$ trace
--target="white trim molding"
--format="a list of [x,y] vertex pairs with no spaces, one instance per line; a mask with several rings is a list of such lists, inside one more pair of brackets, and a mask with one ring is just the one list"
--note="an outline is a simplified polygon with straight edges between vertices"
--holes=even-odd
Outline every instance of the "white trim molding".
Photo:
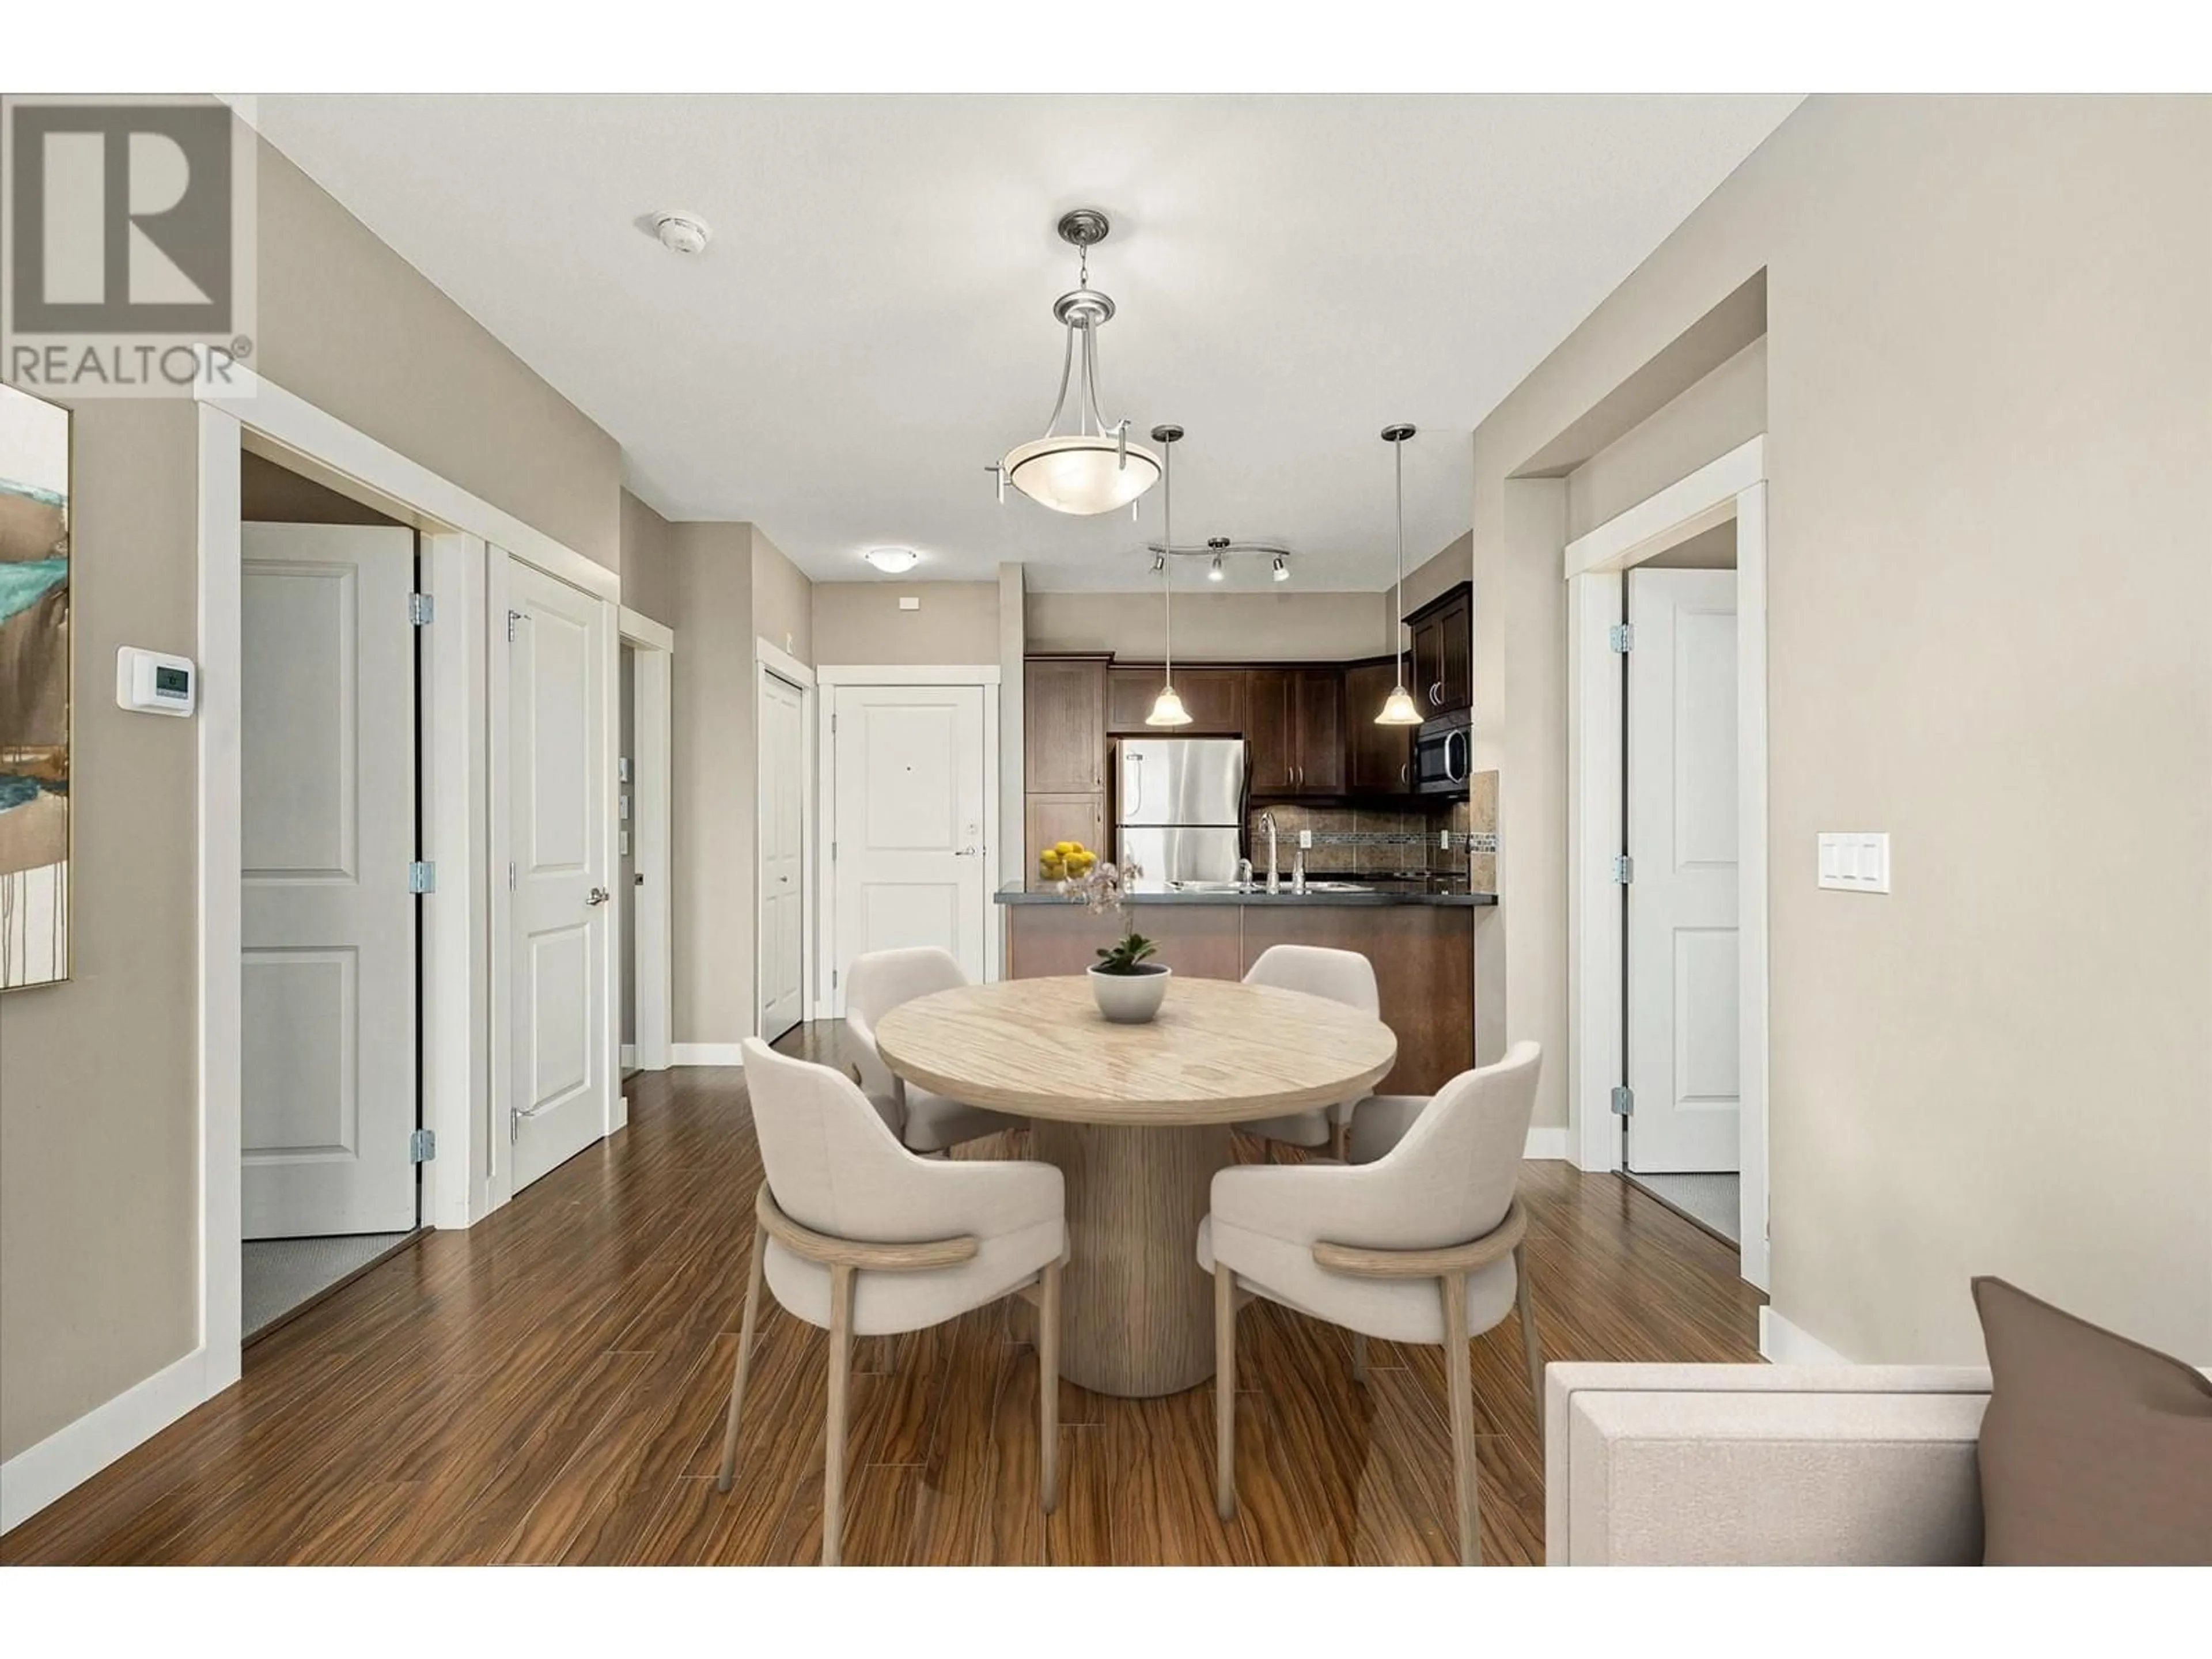
[[817,670],[757,635],[755,641],[755,661],[764,665],[786,681],[803,690],[811,690],[817,685]]
[[0,1534],[15,1528],[220,1391],[208,1385],[210,1351],[204,1344],[0,1465]]
[[644,775],[630,782],[633,874],[644,878],[618,894],[633,917],[631,973],[634,976],[635,1066],[644,1071],[661,1071],[672,1064],[673,905],[672,843],[672,659],[677,644],[675,631],[625,608],[618,612],[618,635],[633,652],[633,743]]
[[1734,516],[1737,495],[1765,479],[1763,434],[1752,439],[1565,545],[1563,575],[1569,579],[1593,571],[1625,569]]
[[1855,1363],[1784,1317],[1770,1304],[1759,1309],[1759,1350],[1763,1358],[1774,1364],[1834,1366],[1848,1366]]
[[671,1063],[676,1066],[743,1066],[742,1042],[677,1042],[672,1045]]
[[756,1036],[763,1031],[761,988],[765,982],[766,932],[759,925],[759,912],[763,901],[763,866],[769,796],[760,785],[767,748],[761,739],[769,680],[773,677],[797,691],[800,699],[801,916],[800,1020],[812,1021],[817,1008],[817,981],[827,942],[822,931],[817,824],[823,798],[820,698],[814,670],[765,639],[756,636],[754,700],[756,821],[754,880],[755,940],[753,1027]]
[[1000,685],[1002,678],[1000,665],[994,663],[981,665],[822,665],[812,670],[816,683],[823,686],[846,685]]
[[620,606],[617,612],[617,631],[622,641],[661,653],[673,653],[677,638],[674,629],[626,606]]

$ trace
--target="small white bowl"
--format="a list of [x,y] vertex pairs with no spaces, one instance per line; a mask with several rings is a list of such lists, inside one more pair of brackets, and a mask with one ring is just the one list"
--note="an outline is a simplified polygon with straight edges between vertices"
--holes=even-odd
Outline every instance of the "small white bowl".
[[1147,963],[1133,974],[1109,974],[1094,966],[1087,970],[1097,1006],[1103,1017],[1111,1023],[1134,1024],[1151,1022],[1158,1013],[1173,969],[1164,965]]

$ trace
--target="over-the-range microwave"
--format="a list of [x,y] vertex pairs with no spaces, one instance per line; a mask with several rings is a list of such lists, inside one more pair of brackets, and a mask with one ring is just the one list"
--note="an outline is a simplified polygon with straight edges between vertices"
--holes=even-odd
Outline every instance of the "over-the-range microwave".
[[1462,710],[1424,722],[1415,735],[1411,780],[1414,793],[1461,798],[1468,794],[1471,756],[1471,717],[1468,711]]

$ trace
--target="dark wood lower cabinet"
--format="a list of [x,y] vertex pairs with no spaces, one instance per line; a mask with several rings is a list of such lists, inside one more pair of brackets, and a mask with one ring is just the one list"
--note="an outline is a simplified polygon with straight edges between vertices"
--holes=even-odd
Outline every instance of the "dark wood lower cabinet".
[[1074,842],[1103,854],[1108,851],[1103,793],[1087,793],[1080,794],[1029,794],[1025,800],[1025,849],[1029,866],[1033,870],[1040,851],[1063,840]]
[[[1238,980],[1273,944],[1296,944],[1353,951],[1367,957],[1376,969],[1382,1017],[1399,1040],[1398,1061],[1375,1092],[1426,1095],[1474,1064],[1473,928],[1478,911],[1471,907],[1423,905],[1326,905],[1285,901],[1243,905],[1184,902],[1131,905],[1121,920],[1158,943],[1159,956],[1179,975]],[[1010,977],[1038,977],[1083,972],[1120,930],[1115,918],[1095,916],[1078,905],[1031,904],[1002,906],[1007,933],[1006,972]]]

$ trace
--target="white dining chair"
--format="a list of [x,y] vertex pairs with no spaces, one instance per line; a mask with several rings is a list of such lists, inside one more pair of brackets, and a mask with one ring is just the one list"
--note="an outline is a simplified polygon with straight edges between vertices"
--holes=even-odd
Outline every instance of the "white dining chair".
[[[1340,1002],[1372,1016],[1379,1015],[1379,993],[1372,963],[1357,951],[1294,945],[1274,945],[1264,951],[1244,976],[1244,982],[1297,991]],[[1310,1149],[1330,1146],[1340,1160],[1346,1157],[1348,1133],[1361,1102],[1358,1098],[1306,1112],[1244,1123],[1238,1127],[1261,1139]]]
[[763,1273],[778,1304],[830,1334],[822,1563],[838,1565],[843,1503],[847,1389],[853,1336],[895,1334],[938,1325],[1011,1294],[1023,1293],[1037,1304],[1041,1484],[1045,1512],[1056,1507],[1060,1269],[1067,1256],[1062,1173],[1049,1164],[1023,1161],[924,1161],[897,1144],[872,1103],[847,1076],[831,1068],[779,1054],[755,1037],[743,1042],[744,1075],[766,1178],[756,1194],[756,1224],[717,1487],[730,1491]]
[[954,957],[937,947],[912,947],[866,953],[854,961],[846,980],[846,1028],[860,1052],[857,1060],[862,1087],[903,1146],[919,1153],[943,1152],[960,1144],[1021,1127],[1023,1120],[974,1106],[908,1085],[885,1066],[875,1043],[874,1029],[892,1009],[920,997],[969,983]]
[[1198,1261],[1215,1276],[1218,1510],[1225,1521],[1234,1516],[1235,1318],[1238,1292],[1246,1291],[1355,1333],[1354,1376],[1364,1383],[1365,1338],[1443,1346],[1462,1563],[1479,1564],[1479,1524],[1469,1341],[1517,1310],[1541,1434],[1541,1367],[1523,1249],[1525,1216],[1515,1196],[1541,1058],[1538,1044],[1522,1042],[1498,1064],[1460,1074],[1426,1102],[1387,1096],[1353,1127],[1352,1164],[1231,1166],[1213,1176],[1211,1212],[1197,1235]]

